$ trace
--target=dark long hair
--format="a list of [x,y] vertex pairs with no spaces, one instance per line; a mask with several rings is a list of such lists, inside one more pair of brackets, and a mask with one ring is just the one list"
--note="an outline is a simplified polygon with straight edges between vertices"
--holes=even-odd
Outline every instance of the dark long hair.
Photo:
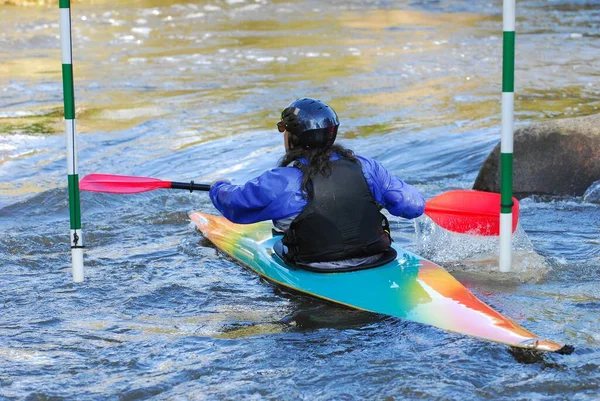
[[331,169],[332,163],[330,160],[332,153],[337,153],[341,158],[356,162],[358,162],[353,151],[338,144],[333,144],[332,146],[324,148],[313,148],[305,149],[301,147],[296,147],[289,149],[279,162],[279,167],[286,167],[291,163],[304,158],[308,163],[303,171],[301,187],[304,197],[308,197],[312,196],[309,184],[311,178],[320,173],[326,177],[331,174]]

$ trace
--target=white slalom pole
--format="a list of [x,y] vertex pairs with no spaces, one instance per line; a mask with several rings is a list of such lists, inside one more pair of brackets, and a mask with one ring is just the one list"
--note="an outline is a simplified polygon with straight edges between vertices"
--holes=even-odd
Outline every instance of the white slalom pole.
[[502,273],[511,271],[512,265],[512,216],[513,150],[514,114],[514,81],[515,51],[515,0],[503,0],[503,64],[502,87],[502,120],[501,143],[501,158],[500,162],[501,172],[501,196],[499,269]]
[[84,282],[83,257],[83,234],[81,228],[79,185],[75,131],[75,112],[72,55],[70,0],[59,0],[60,16],[60,34],[62,58],[62,68],[64,103],[64,114],[66,131],[68,184],[70,219],[70,238],[72,258],[72,273],[74,282]]

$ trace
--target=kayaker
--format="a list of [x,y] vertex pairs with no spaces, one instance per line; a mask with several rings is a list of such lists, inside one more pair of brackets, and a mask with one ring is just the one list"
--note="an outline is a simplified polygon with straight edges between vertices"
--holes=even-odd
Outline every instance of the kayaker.
[[396,254],[391,245],[388,220],[379,210],[383,207],[393,215],[411,219],[423,214],[425,201],[416,188],[395,177],[375,160],[358,155],[338,144],[334,144],[340,121],[334,110],[323,102],[312,98],[299,98],[283,110],[277,128],[283,134],[286,153],[276,167],[242,185],[234,185],[225,180],[217,180],[211,186],[210,197],[215,207],[230,221],[243,224],[271,220],[283,236],[274,251],[288,263],[318,271],[344,271],[377,266],[393,260]]

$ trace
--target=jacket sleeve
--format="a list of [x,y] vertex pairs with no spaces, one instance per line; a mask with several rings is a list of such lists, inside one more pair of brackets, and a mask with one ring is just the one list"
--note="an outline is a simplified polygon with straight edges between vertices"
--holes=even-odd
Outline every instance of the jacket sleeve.
[[425,207],[425,200],[416,188],[395,177],[380,164],[376,161],[365,157],[357,156],[362,164],[363,172],[375,199],[379,203],[393,215],[411,219],[422,215]]
[[296,168],[283,167],[270,170],[242,185],[233,185],[223,181],[217,182],[211,187],[209,195],[215,207],[229,220],[235,223],[248,224],[266,220],[281,219],[300,212],[306,204],[299,191],[301,176],[301,172]]

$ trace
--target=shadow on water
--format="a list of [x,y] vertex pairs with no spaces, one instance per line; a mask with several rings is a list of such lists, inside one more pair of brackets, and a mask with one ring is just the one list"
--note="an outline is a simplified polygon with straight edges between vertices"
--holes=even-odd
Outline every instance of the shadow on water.
[[371,313],[341,308],[330,305],[314,305],[314,302],[304,302],[295,296],[288,307],[288,315],[276,321],[260,323],[230,323],[221,328],[223,334],[217,334],[216,338],[240,338],[252,336],[260,336],[269,334],[317,331],[323,329],[345,330],[350,329],[361,329],[366,325],[373,324],[386,319],[386,317]]
[[373,313],[339,308],[328,305],[320,305],[316,306],[303,308],[280,320],[280,323],[296,327],[305,330],[312,330],[324,328],[332,328],[342,330],[349,328],[358,327],[379,322],[387,318],[385,316],[374,314]]

